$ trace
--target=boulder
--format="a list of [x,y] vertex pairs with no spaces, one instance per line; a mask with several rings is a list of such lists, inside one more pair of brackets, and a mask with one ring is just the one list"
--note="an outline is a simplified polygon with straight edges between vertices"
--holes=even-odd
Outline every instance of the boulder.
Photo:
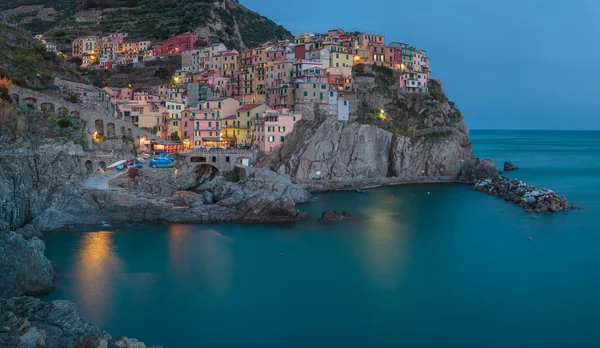
[[504,162],[504,170],[505,172],[510,171],[514,171],[519,169],[518,167],[508,162]]
[[14,232],[0,233],[0,297],[8,297],[39,294],[44,293],[52,289],[55,272],[49,260],[44,256],[45,246],[44,242],[36,237],[26,240],[21,235]]
[[110,335],[88,321],[80,317],[74,303],[67,301],[44,302],[32,297],[14,297],[9,299],[0,299],[0,345],[10,347],[74,347],[103,348],[111,347],[132,348],[145,348],[145,344],[123,336],[113,340]]
[[346,211],[340,212],[333,210],[327,210],[322,213],[321,218],[318,219],[317,222],[326,224],[329,223],[340,220],[344,217],[348,217],[352,215],[351,213]]
[[471,183],[480,180],[490,178],[490,179],[494,178],[498,176],[498,171],[493,163],[491,159],[482,159],[476,158],[466,162],[463,167],[458,177],[459,181]]

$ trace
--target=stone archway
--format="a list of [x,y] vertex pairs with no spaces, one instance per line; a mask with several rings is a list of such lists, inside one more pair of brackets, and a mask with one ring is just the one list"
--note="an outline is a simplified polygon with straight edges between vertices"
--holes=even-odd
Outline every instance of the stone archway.
[[130,128],[127,129],[127,134],[129,137],[133,137],[132,133],[132,129]]
[[210,164],[206,163],[198,165],[194,168],[194,172],[196,176],[196,183],[201,184],[211,180],[217,175],[219,174],[219,169],[214,166]]
[[104,124],[103,120],[99,119],[96,119],[95,122],[95,131],[96,131],[98,136],[104,136]]
[[58,109],[58,113],[62,115],[68,115],[69,113],[69,109],[65,107],[59,107]]
[[123,126],[121,128],[121,134],[122,136],[126,136],[127,132],[126,134],[126,128],[127,127]]
[[114,123],[107,123],[107,136],[108,138],[112,138],[116,137],[115,128],[115,127]]
[[85,163],[86,173],[88,174],[92,173],[93,169],[93,165],[91,160],[87,160]]
[[42,103],[40,107],[41,111],[50,113],[54,113],[55,111],[55,107],[53,103],[45,102],[46,103]]
[[98,165],[102,170],[106,170],[106,163],[104,161],[100,161],[98,164]]
[[28,97],[23,99],[23,104],[24,104],[28,107],[34,109],[37,107],[37,100],[34,98]]
[[216,163],[217,161],[217,157],[216,156],[212,156],[211,161],[212,163]]

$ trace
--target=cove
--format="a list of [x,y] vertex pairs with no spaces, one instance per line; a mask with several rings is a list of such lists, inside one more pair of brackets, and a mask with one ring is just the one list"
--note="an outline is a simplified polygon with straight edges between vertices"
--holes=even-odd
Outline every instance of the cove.
[[[347,192],[317,194],[314,202],[300,207],[311,215],[308,221],[281,225],[137,225],[126,227],[105,227],[83,232],[59,232],[46,236],[47,257],[58,265],[57,289],[43,300],[66,299],[76,302],[82,315],[114,335],[134,336],[150,345],[170,347],[201,346],[281,346],[302,347],[309,346],[530,347],[599,346],[600,334],[596,329],[600,310],[600,259],[597,221],[600,205],[593,192],[598,192],[598,136],[562,133],[473,133],[472,140],[478,155],[492,157],[497,164],[508,159],[522,169],[510,175],[557,191],[585,209],[553,214],[529,214],[513,204],[477,192],[465,185],[414,185],[371,189],[368,196]],[[327,226],[315,221],[325,209],[349,210],[354,216]]]

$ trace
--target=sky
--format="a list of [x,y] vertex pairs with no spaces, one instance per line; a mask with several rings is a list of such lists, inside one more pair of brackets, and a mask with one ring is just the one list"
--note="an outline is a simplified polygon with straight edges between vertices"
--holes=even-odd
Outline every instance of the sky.
[[240,0],[241,4],[281,24],[295,35],[301,32],[325,32],[329,29],[339,27],[349,31],[362,31],[384,34],[388,43],[395,41],[405,42],[427,51],[434,77],[441,78],[446,94],[458,105],[470,129],[539,129],[600,130],[600,43],[600,0],[445,0],[409,1],[380,0],[375,2],[352,0],[304,0],[298,3],[292,1]]

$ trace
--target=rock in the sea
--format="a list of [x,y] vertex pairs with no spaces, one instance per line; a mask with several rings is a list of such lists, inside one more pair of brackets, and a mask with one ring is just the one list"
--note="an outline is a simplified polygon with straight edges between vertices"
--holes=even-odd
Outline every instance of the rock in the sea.
[[145,348],[145,344],[136,340],[123,337],[112,339],[110,335],[88,321],[80,317],[74,303],[67,301],[44,302],[32,297],[15,297],[8,299],[0,299],[0,347],[57,347],[72,348],[76,347],[97,348],[117,347],[126,348]]
[[504,162],[504,170],[505,172],[510,171],[514,171],[519,169],[518,167],[514,165],[509,162]]
[[491,159],[482,159],[476,158],[466,162],[463,167],[461,172],[458,178],[459,181],[471,183],[481,179],[494,178],[498,176],[498,171],[495,166]]
[[22,235],[24,239],[30,239],[34,237],[42,238],[42,233],[36,229],[34,225],[32,224],[28,224],[24,226],[24,227],[16,229],[15,232]]
[[498,177],[479,180],[474,183],[474,188],[478,191],[497,196],[502,198],[506,201],[511,201],[516,204],[529,211],[540,212],[544,212],[548,211],[553,212],[567,210],[570,206],[566,197],[560,197],[556,195],[554,191],[546,189],[539,189],[516,179],[510,179],[503,176],[496,176]]
[[0,297],[8,297],[39,294],[46,292],[53,288],[53,282],[55,275],[54,270],[50,262],[44,255],[45,246],[44,242],[35,237],[25,241],[22,235],[12,232],[0,233]]
[[311,194],[299,185],[293,184],[288,176],[276,173],[266,168],[247,168],[247,179],[239,183],[245,187],[260,192],[265,192],[277,197],[289,196],[295,203],[305,203],[310,202],[312,198]]
[[340,220],[344,217],[348,217],[352,215],[350,212],[346,211],[340,212],[333,210],[327,210],[322,213],[321,218],[318,219],[317,222],[326,224],[329,223]]

